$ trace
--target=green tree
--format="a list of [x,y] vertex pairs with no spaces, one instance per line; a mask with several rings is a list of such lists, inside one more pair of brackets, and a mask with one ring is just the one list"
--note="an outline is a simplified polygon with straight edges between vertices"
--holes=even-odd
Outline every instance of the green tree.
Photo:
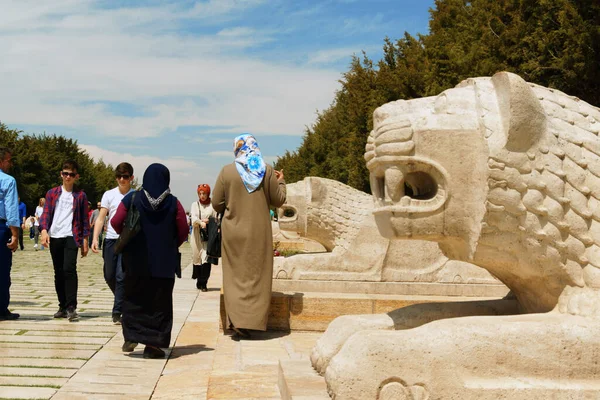
[[294,182],[310,175],[334,179],[369,192],[368,173],[362,156],[368,135],[372,127],[372,114],[377,107],[391,101],[436,95],[469,77],[486,76],[505,70],[519,74],[526,80],[563,91],[595,105],[600,104],[600,1],[594,0],[436,0],[434,8],[430,10],[429,34],[414,37],[406,32],[399,40],[384,39],[383,56],[376,65],[365,55],[353,58],[348,70],[340,79],[341,86],[329,108],[318,113],[315,123],[307,129],[301,145],[295,152],[286,152],[275,164],[276,168],[284,168],[288,182]]
[[114,170],[111,165],[107,165],[101,160],[96,162],[85,152],[79,148],[77,141],[60,136],[43,134],[39,135],[24,135],[21,131],[10,129],[0,122],[0,142],[12,148],[14,152],[14,164],[11,173],[15,178],[21,199],[28,207],[28,214],[32,214],[40,197],[44,197],[48,189],[61,184],[60,173],[63,161],[73,159],[79,164],[80,179],[77,185],[84,190],[89,200],[93,202],[99,201],[103,193],[114,186]]

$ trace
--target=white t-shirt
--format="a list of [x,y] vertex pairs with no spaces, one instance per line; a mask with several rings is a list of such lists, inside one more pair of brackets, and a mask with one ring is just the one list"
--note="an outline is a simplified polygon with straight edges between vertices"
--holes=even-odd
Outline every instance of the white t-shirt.
[[41,206],[37,206],[35,212],[35,219],[34,226],[39,226],[39,220],[41,217],[43,213],[43,207]]
[[63,186],[62,192],[56,204],[53,220],[49,232],[49,236],[52,238],[63,238],[73,236],[72,230],[73,222],[73,216],[74,200],[72,192],[67,192]]
[[115,231],[110,223],[111,220],[115,214],[120,203],[127,193],[125,195],[120,192],[118,186],[104,193],[101,202],[101,207],[108,209],[108,224],[106,234],[106,239],[117,239],[119,236]]

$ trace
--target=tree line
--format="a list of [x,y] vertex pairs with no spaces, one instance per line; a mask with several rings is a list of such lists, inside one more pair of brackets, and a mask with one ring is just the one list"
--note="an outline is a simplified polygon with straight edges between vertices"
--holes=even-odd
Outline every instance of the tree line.
[[10,174],[15,177],[20,198],[27,206],[28,215],[32,215],[39,200],[51,188],[62,184],[60,173],[63,162],[67,160],[75,160],[79,165],[80,178],[77,185],[85,191],[89,201],[94,205],[98,202],[105,191],[115,186],[114,168],[101,160],[96,162],[84,151],[79,148],[76,140],[66,138],[62,136],[42,134],[38,135],[23,135],[21,131],[10,129],[4,124],[0,122],[0,145],[13,149],[13,167]]
[[499,71],[509,71],[518,74],[528,81],[557,89],[586,101],[593,105],[600,105],[600,0],[436,0],[434,8],[430,10],[429,33],[415,37],[407,33],[395,41],[385,37],[382,59],[375,64],[363,51],[362,57],[354,56],[349,67],[340,80],[341,86],[329,108],[318,113],[315,123],[306,129],[302,143],[296,151],[286,153],[275,162],[276,169],[285,169],[286,181],[292,183],[310,175],[334,179],[366,192],[370,192],[368,173],[362,156],[368,135],[372,128],[372,112],[379,106],[391,101],[436,95],[469,77],[490,76]]

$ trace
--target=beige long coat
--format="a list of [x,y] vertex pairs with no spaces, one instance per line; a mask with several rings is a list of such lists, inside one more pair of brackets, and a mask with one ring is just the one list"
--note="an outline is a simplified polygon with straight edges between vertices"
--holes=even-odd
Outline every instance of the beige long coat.
[[201,219],[207,219],[211,216],[216,217],[216,213],[211,204],[203,205],[197,201],[192,204],[190,209],[191,223],[193,228],[190,241],[192,252],[192,261],[193,265],[200,265],[207,262],[207,242],[201,241],[200,231],[201,227]]
[[272,287],[273,260],[272,233],[269,206],[280,207],[286,201],[286,187],[284,182],[278,182],[272,167],[268,164],[262,185],[252,193],[248,193],[233,163],[223,167],[217,179],[212,198],[213,208],[218,212],[224,212],[222,223],[222,260],[224,300],[229,320],[238,328],[266,330]]

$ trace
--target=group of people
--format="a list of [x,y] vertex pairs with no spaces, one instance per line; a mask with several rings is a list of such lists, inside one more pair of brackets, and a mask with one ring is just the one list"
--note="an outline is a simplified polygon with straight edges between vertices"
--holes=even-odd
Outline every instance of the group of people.
[[23,235],[25,231],[29,231],[29,239],[34,241],[34,250],[44,250],[44,247],[39,245],[40,232],[39,227],[39,220],[42,214],[45,201],[45,198],[40,198],[38,205],[35,210],[34,214],[28,217],[26,216],[27,210],[27,206],[18,197],[19,207],[19,218],[22,222],[19,233],[19,244],[20,250],[24,250]]
[[[188,238],[189,226],[184,208],[170,190],[170,171],[163,164],[152,164],[146,169],[140,190],[132,190],[133,168],[129,163],[120,163],[115,170],[116,187],[104,193],[91,233],[86,194],[75,185],[79,177],[77,162],[67,160],[59,173],[63,183],[47,192],[39,221],[42,246],[49,247],[52,258],[59,308],[54,317],[77,321],[77,255],[86,256],[90,247],[94,253],[100,251],[99,238],[106,220],[108,224],[102,252],[104,263],[104,277],[114,296],[112,315],[113,322],[122,324],[124,340],[122,351],[131,353],[140,342],[145,345],[143,356],[147,358],[162,358],[165,354],[162,349],[169,346],[173,321],[173,290],[175,277],[181,275],[181,258],[178,248]],[[230,326],[240,338],[250,337],[252,330],[266,330],[271,293],[273,261],[271,223],[269,213],[270,207],[280,207],[286,200],[284,175],[265,163],[255,138],[247,133],[234,139],[234,163],[224,166],[217,179],[212,196],[209,184],[200,184],[197,189],[198,201],[191,204],[191,238],[193,274],[198,289],[206,292],[212,266],[219,260],[207,252],[208,235],[203,231],[220,229],[224,298]],[[18,319],[19,315],[8,310],[12,254],[18,246],[19,224],[16,182],[8,173],[12,164],[11,150],[0,147],[0,266],[0,320]],[[117,254],[119,236],[124,228],[129,212],[137,212],[140,229]]]

